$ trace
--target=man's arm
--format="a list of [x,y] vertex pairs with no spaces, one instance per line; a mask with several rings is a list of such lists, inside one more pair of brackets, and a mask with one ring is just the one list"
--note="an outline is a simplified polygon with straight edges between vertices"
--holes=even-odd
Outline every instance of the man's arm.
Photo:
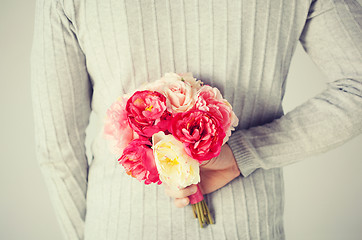
[[362,7],[357,1],[345,0],[317,0],[312,3],[306,24],[300,40],[304,48],[321,69],[326,73],[330,80],[325,91],[306,102],[280,118],[268,124],[251,128],[246,130],[239,130],[230,137],[229,143],[243,176],[247,176],[258,168],[268,169],[285,166],[298,161],[309,156],[324,152],[342,144],[362,132]]
[[32,92],[35,122],[37,154],[41,169],[44,175],[58,219],[68,239],[82,239],[84,234],[84,223],[86,212],[86,200],[88,165],[85,153],[85,130],[88,124],[90,112],[91,88],[85,63],[85,57],[78,44],[72,23],[65,14],[61,5],[57,0],[37,0],[36,14],[31,64]]

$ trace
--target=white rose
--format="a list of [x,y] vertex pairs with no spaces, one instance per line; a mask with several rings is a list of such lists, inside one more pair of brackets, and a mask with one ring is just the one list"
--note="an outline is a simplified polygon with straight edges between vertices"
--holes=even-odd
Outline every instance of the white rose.
[[199,169],[199,165],[198,161],[192,158],[185,152],[183,144],[171,135],[165,135],[162,131],[153,135],[153,151],[157,168],[159,173],[160,178],[162,182],[167,184],[172,188],[184,188],[193,184],[196,184],[200,182]]

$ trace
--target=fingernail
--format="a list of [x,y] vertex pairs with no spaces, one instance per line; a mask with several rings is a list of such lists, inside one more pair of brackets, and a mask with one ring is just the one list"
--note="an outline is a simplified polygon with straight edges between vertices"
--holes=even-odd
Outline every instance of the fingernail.
[[197,192],[197,187],[198,186],[194,185],[193,184],[192,189],[193,194]]

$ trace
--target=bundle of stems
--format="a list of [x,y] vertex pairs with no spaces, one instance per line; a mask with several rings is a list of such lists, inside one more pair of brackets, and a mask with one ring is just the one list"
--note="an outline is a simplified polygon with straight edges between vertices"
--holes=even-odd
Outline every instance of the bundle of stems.
[[198,218],[201,229],[206,224],[214,224],[208,207],[204,199],[201,201],[191,205],[193,210],[194,216],[196,218]]

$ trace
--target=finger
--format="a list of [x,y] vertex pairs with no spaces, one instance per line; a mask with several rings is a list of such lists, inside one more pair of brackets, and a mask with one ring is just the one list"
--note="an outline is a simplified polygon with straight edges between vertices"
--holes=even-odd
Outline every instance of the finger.
[[196,185],[192,185],[182,189],[176,189],[170,188],[166,186],[165,189],[165,193],[169,196],[173,198],[185,198],[197,192],[197,187]]
[[182,208],[188,205],[190,201],[189,202],[189,198],[185,197],[187,198],[176,198],[174,201],[175,206],[179,208]]

